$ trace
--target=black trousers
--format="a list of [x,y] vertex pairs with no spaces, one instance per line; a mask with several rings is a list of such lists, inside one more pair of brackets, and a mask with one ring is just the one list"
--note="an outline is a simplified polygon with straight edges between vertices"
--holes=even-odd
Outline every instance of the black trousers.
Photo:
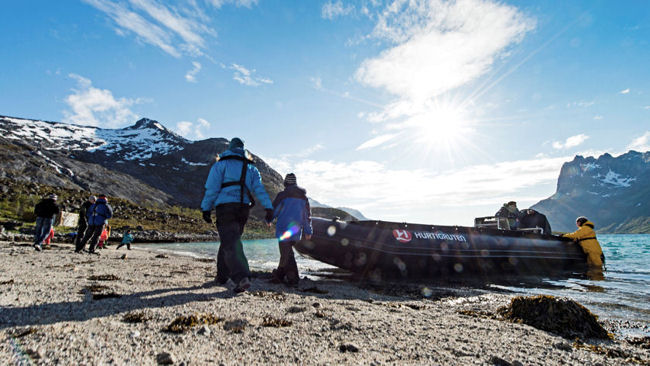
[[98,242],[104,227],[104,225],[89,225],[82,240],[76,248],[76,252],[83,250],[87,242],[90,242],[89,247],[89,252],[94,252],[96,246]]
[[77,249],[78,249],[82,240],[85,235],[86,230],[88,226],[86,221],[79,221],[78,224],[77,230],[77,234],[75,238],[75,245]]
[[246,277],[250,277],[250,272],[247,259],[244,253],[241,238],[244,228],[249,216],[250,209],[247,205],[243,205],[239,203],[230,203],[220,205],[216,207],[216,225],[220,240],[220,245],[217,257],[217,281],[224,283],[230,278],[237,283]]
[[293,249],[293,245],[297,242],[293,241],[279,241],[280,259],[277,270],[275,269],[272,274],[274,278],[280,281],[284,281],[285,275],[288,284],[297,284],[299,280],[298,270]]

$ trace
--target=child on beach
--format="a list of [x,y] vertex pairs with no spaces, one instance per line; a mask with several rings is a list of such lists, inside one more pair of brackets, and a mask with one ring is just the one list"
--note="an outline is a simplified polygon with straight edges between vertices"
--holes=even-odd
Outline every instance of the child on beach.
[[111,228],[109,224],[105,225],[103,230],[101,234],[99,239],[98,248],[103,249],[104,249],[104,245],[105,245],[110,235]]
[[116,250],[125,245],[127,246],[127,250],[131,250],[131,243],[132,243],[134,239],[132,235],[130,230],[127,230],[123,237],[123,238],[121,242],[116,249]]
[[53,226],[50,230],[48,237],[44,240],[45,247],[49,249],[50,247],[51,240],[53,239],[54,233],[54,229]]
[[299,280],[299,274],[293,251],[293,246],[301,237],[304,232],[304,239],[310,240],[312,233],[311,217],[310,206],[306,194],[306,190],[297,186],[296,176],[292,173],[288,173],[283,181],[285,189],[277,195],[273,203],[274,211],[274,218],[277,218],[276,231],[276,236],[279,240],[280,260],[277,268],[272,273],[272,278],[271,282],[279,283],[285,281],[286,277],[286,283],[293,286],[297,285]]

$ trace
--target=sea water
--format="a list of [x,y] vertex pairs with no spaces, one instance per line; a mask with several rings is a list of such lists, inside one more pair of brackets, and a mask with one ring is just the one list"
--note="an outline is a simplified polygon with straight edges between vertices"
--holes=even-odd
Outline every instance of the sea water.
[[[606,269],[601,278],[576,273],[562,278],[538,277],[533,281],[529,278],[516,279],[505,284],[497,282],[488,286],[497,290],[529,295],[540,294],[568,297],[584,305],[602,318],[636,322],[647,325],[643,333],[647,333],[650,326],[650,234],[618,235],[598,235],[598,239],[603,249],[606,259]],[[251,269],[271,270],[276,267],[279,260],[278,240],[244,240],[244,247]],[[218,242],[210,243],[182,243],[146,245],[146,248],[163,251],[170,251],[191,256],[215,258],[218,250]],[[296,260],[302,273],[311,273],[333,269],[335,267],[296,254]]]

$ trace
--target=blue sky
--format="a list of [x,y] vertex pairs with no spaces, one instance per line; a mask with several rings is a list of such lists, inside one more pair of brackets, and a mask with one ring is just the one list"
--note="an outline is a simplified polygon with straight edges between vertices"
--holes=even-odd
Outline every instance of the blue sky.
[[514,199],[524,208],[553,193],[561,164],[576,155],[620,154],[630,149],[650,151],[650,7],[646,1],[496,1],[483,0],[435,1],[353,1],[189,0],[174,2],[156,0],[2,1],[0,32],[0,114],[113,128],[131,125],[140,117],[150,117],[190,139],[241,136],[251,151],[263,157],[282,174],[293,171],[312,197],[329,205],[355,207],[371,218],[444,224],[471,224],[472,217],[493,214],[503,202]]

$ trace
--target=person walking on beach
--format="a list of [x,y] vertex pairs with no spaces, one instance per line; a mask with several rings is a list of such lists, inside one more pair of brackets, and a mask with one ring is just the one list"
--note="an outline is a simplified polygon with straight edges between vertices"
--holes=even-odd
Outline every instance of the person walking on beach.
[[36,220],[34,242],[33,246],[36,251],[41,251],[43,243],[50,233],[56,215],[60,214],[60,207],[56,204],[57,198],[57,194],[50,194],[43,198],[40,202],[35,205],[34,212],[37,217]]
[[95,195],[91,195],[81,206],[79,213],[79,216],[77,226],[77,234],[75,238],[75,247],[79,247],[80,243],[84,236],[88,226],[87,213],[90,206],[95,203],[96,199]]
[[121,243],[117,246],[116,250],[125,245],[127,246],[127,250],[131,250],[131,243],[132,243],[134,239],[132,235],[131,234],[131,230],[127,230],[122,239]]
[[604,263],[604,256],[600,245],[596,237],[594,229],[594,224],[585,217],[581,216],[576,219],[576,225],[579,229],[571,233],[564,234],[563,237],[571,238],[579,244],[586,255],[587,253],[587,264],[592,269],[601,269]]
[[260,174],[245,150],[243,140],[235,137],[230,142],[227,150],[219,156],[217,162],[212,166],[205,184],[205,194],[201,204],[203,219],[208,223],[212,223],[211,212],[214,208],[216,212],[216,225],[220,240],[220,245],[217,257],[217,272],[216,281],[221,284],[225,284],[229,278],[236,284],[234,292],[245,292],[250,286],[250,272],[247,259],[244,253],[241,238],[251,208],[255,203],[252,193],[259,199],[266,211],[266,220],[269,224],[273,218],[273,213],[271,201],[262,183]]
[[285,189],[277,195],[273,202],[274,214],[274,218],[277,218],[276,229],[276,236],[279,242],[280,260],[277,268],[272,273],[272,278],[271,282],[278,283],[286,281],[287,284],[294,286],[298,284],[299,278],[298,270],[293,250],[293,245],[303,237],[308,240],[311,238],[312,232],[311,215],[310,206],[306,194],[306,190],[298,186],[295,174],[290,173],[285,176],[284,183]]
[[102,233],[104,226],[113,215],[113,211],[111,206],[108,203],[107,197],[104,195],[100,195],[94,204],[89,207],[87,213],[88,227],[83,238],[75,250],[76,253],[80,253],[84,248],[86,243],[90,240],[89,249],[89,253],[94,254],[99,254],[95,252],[95,248]]

